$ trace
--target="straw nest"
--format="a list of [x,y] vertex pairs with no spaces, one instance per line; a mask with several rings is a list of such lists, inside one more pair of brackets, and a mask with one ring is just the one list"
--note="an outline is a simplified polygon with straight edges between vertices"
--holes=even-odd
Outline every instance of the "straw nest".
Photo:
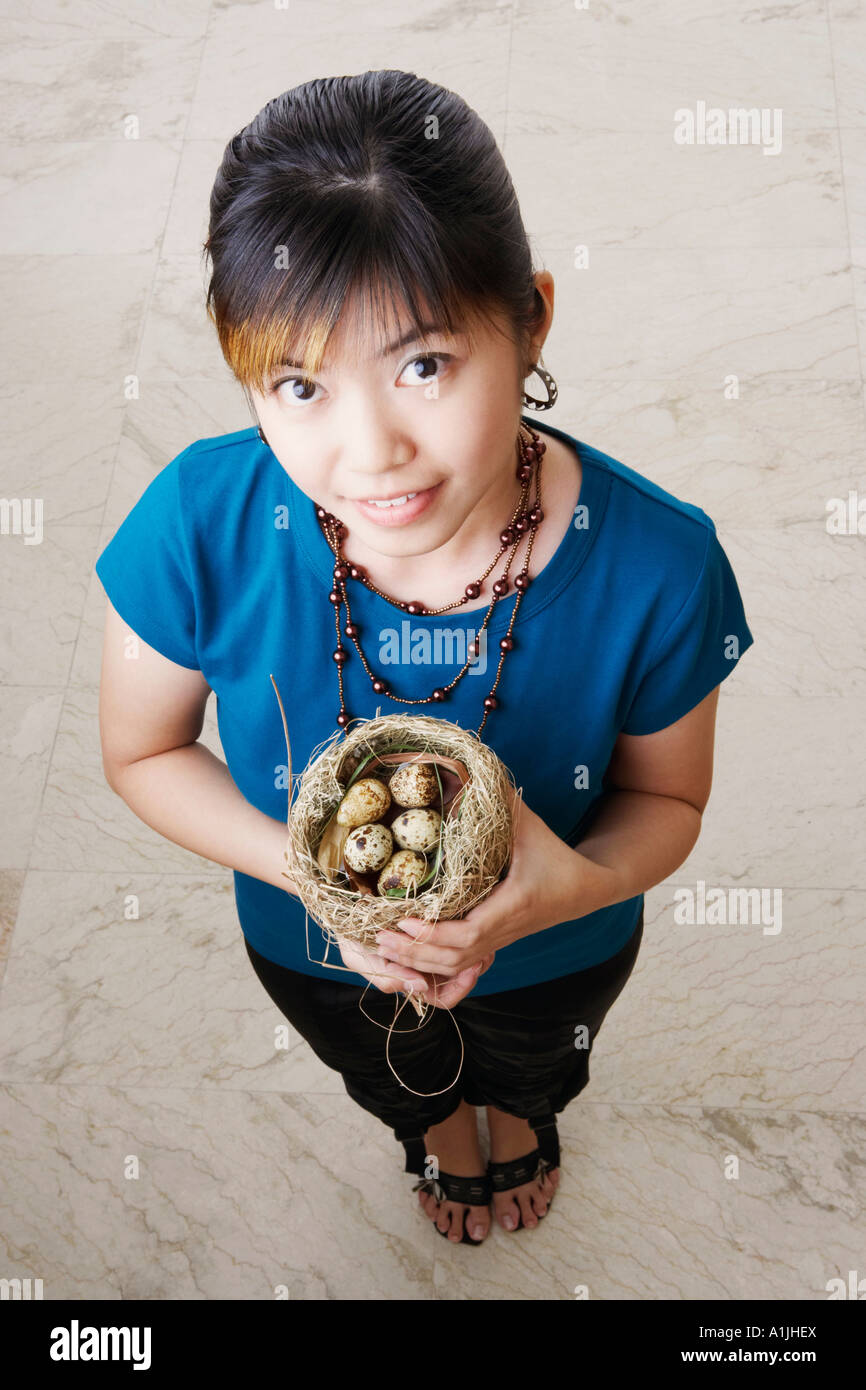
[[[284,875],[290,879],[309,914],[329,933],[375,949],[376,932],[408,915],[427,921],[459,919],[490,892],[508,869],[513,843],[512,790],[516,790],[509,770],[477,734],[446,720],[428,716],[394,714],[356,721],[315,749],[300,777],[294,802],[290,799]],[[386,783],[401,764],[416,761],[435,765],[441,815],[438,845],[426,855],[429,878],[399,895],[383,896],[376,890],[376,875],[358,875],[347,868],[342,851],[347,831],[336,824],[335,814],[348,789],[361,778],[374,777]],[[385,824],[404,808],[394,804],[382,819]],[[292,788],[291,753],[281,700]]]

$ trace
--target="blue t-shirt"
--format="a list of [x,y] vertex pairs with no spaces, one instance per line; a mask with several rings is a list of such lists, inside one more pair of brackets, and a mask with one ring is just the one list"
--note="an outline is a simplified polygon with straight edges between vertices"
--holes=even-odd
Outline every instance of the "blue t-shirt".
[[[583,465],[581,492],[571,525],[546,567],[534,575],[522,601],[497,698],[481,737],[509,767],[527,805],[567,844],[576,845],[596,803],[618,733],[651,734],[677,721],[726,678],[753,641],[732,569],[709,517],[618,461],[546,423],[529,416],[526,423],[571,445]],[[118,614],[143,641],[177,664],[200,670],[216,695],[219,734],[231,776],[246,799],[263,813],[285,823],[288,808],[284,727],[269,673],[274,673],[288,721],[294,775],[304,770],[314,750],[336,732],[340,703],[334,659],[333,554],[318,524],[315,502],[298,489],[254,427],[191,444],[156,475],[96,561],[96,572]],[[350,579],[350,600],[367,661],[403,697],[425,697],[460,671],[487,609],[414,617]],[[602,962],[618,952],[634,932],[643,906],[643,894],[526,937],[502,949],[471,992],[478,996],[538,983]],[[360,986],[365,978],[344,969],[340,955],[294,894],[235,871],[236,904],[243,934],[257,951],[274,962],[322,978]],[[494,607],[486,648],[442,705],[408,706],[374,693],[352,642],[343,670],[347,709],[352,719],[399,712],[434,714],[477,731],[516,597],[514,589]]]

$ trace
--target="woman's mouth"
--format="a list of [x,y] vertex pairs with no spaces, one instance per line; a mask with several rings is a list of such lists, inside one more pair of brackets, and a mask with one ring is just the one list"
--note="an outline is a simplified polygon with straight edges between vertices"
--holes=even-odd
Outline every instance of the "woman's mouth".
[[351,499],[362,515],[379,525],[391,526],[408,524],[422,514],[433,502],[441,487],[441,483],[431,488],[407,494],[387,501],[372,499]]

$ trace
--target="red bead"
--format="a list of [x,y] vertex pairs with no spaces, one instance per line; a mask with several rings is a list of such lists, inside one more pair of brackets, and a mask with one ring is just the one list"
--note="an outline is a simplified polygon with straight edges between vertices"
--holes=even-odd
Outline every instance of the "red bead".
[[373,691],[378,694],[387,694],[388,692],[387,687],[385,682],[378,678],[372,682]]
[[420,615],[426,613],[426,606],[419,601],[411,601],[406,606],[406,611],[412,615]]
[[465,596],[468,598],[473,599],[478,597],[481,591],[481,585],[477,582],[473,582],[465,587]]
[[484,709],[491,710],[498,708],[499,702],[497,698],[493,695],[488,695],[484,701]]
[[547,450],[547,444],[542,440],[538,440],[534,445],[534,451],[538,459],[541,459]]
[[515,535],[511,528],[505,528],[500,534],[500,543],[504,546],[509,546],[515,541]]
[[361,566],[351,565],[349,572],[352,579],[357,580],[361,580],[366,579],[366,572]]
[[529,513],[529,520],[534,524],[538,524],[543,520],[544,514],[542,509],[535,505]]
[[441,688],[437,688],[432,693],[432,697],[433,701],[438,702],[444,701],[447,697],[447,694],[445,690]]
[[333,605],[337,606],[342,603],[342,595],[338,590],[334,589],[329,592],[329,599]]
[[495,582],[493,585],[493,592],[500,597],[504,596],[509,591],[509,582],[507,578],[503,577]]
[[357,638],[359,634],[359,630],[356,624],[352,622],[345,623],[345,633],[348,638]]
[[316,515],[319,520],[325,520],[329,515],[323,507],[317,505],[316,510]]
[[338,725],[343,728],[349,723],[349,715],[345,710],[341,710],[335,719]]
[[340,581],[345,579],[350,576],[350,566],[345,563],[341,563],[334,568],[334,577],[335,581]]
[[515,587],[522,592],[527,589],[531,581],[526,571],[521,571],[515,578]]
[[510,636],[505,636],[499,643],[501,650],[510,652],[514,647],[514,639]]
[[530,521],[525,513],[521,513],[514,524],[517,531],[522,534],[528,530],[530,525]]
[[517,478],[522,482],[528,482],[532,476],[533,469],[532,465],[527,463],[528,464],[522,464],[517,471]]
[[338,647],[333,653],[333,658],[338,665],[344,664],[348,658],[349,654],[344,647]]
[[527,462],[531,464],[536,460],[538,456],[536,448],[530,444],[525,447],[524,452],[524,456]]
[[480,656],[480,638],[476,636],[476,638],[470,643],[469,652],[470,656],[477,658]]

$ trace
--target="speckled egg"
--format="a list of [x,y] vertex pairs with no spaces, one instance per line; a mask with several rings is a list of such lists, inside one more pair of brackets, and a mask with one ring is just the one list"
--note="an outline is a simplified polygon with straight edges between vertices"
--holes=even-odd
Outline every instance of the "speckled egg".
[[400,766],[391,778],[389,785],[392,799],[399,806],[411,808],[429,807],[439,798],[439,785],[432,763],[408,762]]
[[427,872],[427,865],[423,856],[409,850],[399,850],[386,864],[379,876],[377,886],[380,894],[384,894],[390,889],[410,890],[417,885]]
[[441,819],[440,813],[436,809],[414,808],[403,811],[391,824],[391,833],[396,844],[402,849],[424,852],[435,849],[439,842]]
[[391,831],[385,825],[375,822],[368,822],[351,830],[344,845],[344,856],[346,864],[355,871],[361,873],[379,871],[387,864],[393,853],[393,841]]
[[339,805],[336,815],[337,823],[344,826],[357,827],[366,823],[379,820],[391,806],[391,794],[387,786],[375,777],[360,780],[351,787]]

